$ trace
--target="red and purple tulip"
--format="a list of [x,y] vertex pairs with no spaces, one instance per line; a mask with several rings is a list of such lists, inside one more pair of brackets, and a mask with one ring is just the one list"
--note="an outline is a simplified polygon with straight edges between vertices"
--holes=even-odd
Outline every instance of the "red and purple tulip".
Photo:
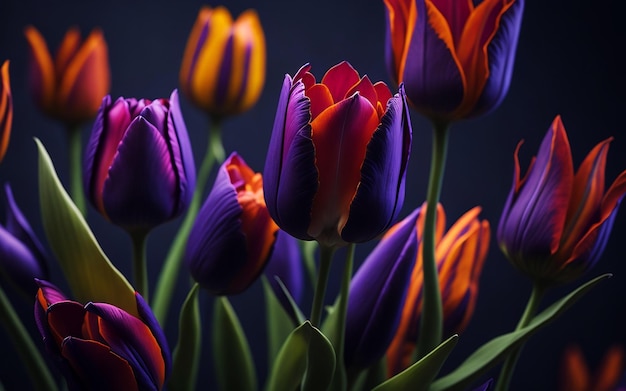
[[24,30],[30,49],[30,61],[29,65],[30,89],[35,101],[44,114],[64,122],[69,125],[76,125],[93,118],[97,111],[104,96],[108,93],[110,85],[110,74],[107,45],[102,33],[99,29],[94,29],[88,37],[82,42],[78,28],[69,28],[53,60],[43,37],[35,27],[29,26]]
[[609,237],[619,205],[626,191],[626,171],[622,172],[609,188],[605,191],[605,168],[610,138],[599,143],[588,155],[575,174],[569,142],[561,118],[557,116],[543,139],[537,155],[524,177],[520,178],[520,167],[518,157],[519,144],[514,154],[515,164],[513,185],[501,217],[498,229],[498,241],[501,249],[515,267],[538,283],[549,285],[568,282],[576,279],[596,264],[603,252]]
[[213,118],[218,119],[246,111],[255,104],[261,93],[265,80],[266,53],[264,33],[257,14],[254,10],[246,10],[234,22],[229,11],[224,7],[211,8],[205,5],[199,12],[197,18],[187,42],[179,75],[181,89],[184,95],[195,105],[210,114]]
[[11,133],[13,113],[13,107],[11,90],[10,86],[9,69],[9,62],[7,59],[0,68],[0,162],[2,161],[6,153],[8,146]]
[[85,191],[95,208],[110,221],[129,231],[146,231],[178,216],[185,211],[191,200],[195,185],[195,167],[188,134],[181,113],[177,92],[173,91],[169,99],[142,100],[118,98],[114,103],[108,95],[103,100],[85,153],[84,172]]
[[387,34],[386,39],[386,63],[393,80],[398,83],[404,83],[408,99],[417,110],[433,120],[448,122],[454,120],[478,116],[496,108],[504,98],[509,88],[525,0],[484,0],[475,6],[472,0],[451,1],[445,0],[384,0],[386,7]]
[[[460,218],[444,234],[446,218],[443,208],[440,204],[437,210],[437,217],[435,257],[439,272],[439,283],[442,299],[445,335],[461,332],[467,325],[474,311],[478,293],[479,279],[489,246],[490,236],[490,229],[488,221],[479,219],[480,208],[476,207],[467,212]],[[421,246],[411,273],[410,282],[399,325],[387,352],[387,364],[391,375],[398,373],[410,365],[412,355],[417,343],[422,307],[423,265]],[[425,215],[421,213],[412,229],[421,244]]]
[[36,290],[35,278],[48,278],[48,257],[47,253],[28,222],[16,203],[10,186],[6,184],[4,188],[6,200],[6,222],[5,226],[0,225],[0,276],[30,297]]
[[216,295],[229,295],[240,293],[256,280],[262,271],[272,252],[278,228],[268,213],[263,195],[263,180],[261,174],[253,171],[238,154],[234,153],[224,161],[219,170],[212,189],[197,216],[188,239],[185,261],[190,270],[192,277],[204,288]]
[[624,374],[624,350],[618,346],[613,346],[606,352],[602,361],[592,374],[590,370],[579,346],[573,345],[567,348],[563,357],[560,374],[559,390],[564,391],[616,391],[623,390],[619,384]]
[[284,231],[299,239],[316,240],[325,246],[336,247],[351,242],[365,242],[383,233],[396,219],[404,201],[405,174],[411,145],[411,125],[403,87],[394,97],[383,81],[373,84],[367,76],[361,77],[349,63],[344,62],[331,67],[318,84],[310,71],[311,66],[305,65],[292,77],[286,74],[279,101],[264,171],[266,200],[271,216]]
[[170,352],[164,335],[149,306],[138,293],[135,294],[139,318],[134,316],[115,306],[105,303],[96,303],[90,302],[85,305],[68,299],[58,288],[46,281],[38,280],[39,289],[37,293],[34,310],[36,323],[47,351],[54,357],[67,381],[70,390],[98,389],[117,390],[162,390],[171,366]]

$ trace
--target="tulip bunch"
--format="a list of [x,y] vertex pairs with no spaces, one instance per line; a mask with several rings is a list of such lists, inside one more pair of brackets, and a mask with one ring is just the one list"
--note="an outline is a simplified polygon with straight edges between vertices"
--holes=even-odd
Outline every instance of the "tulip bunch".
[[[515,329],[489,340],[444,376],[440,371],[473,316],[491,237],[490,222],[480,218],[481,206],[472,207],[447,228],[444,207],[440,202],[449,131],[456,122],[484,115],[498,108],[509,90],[525,0],[444,1],[440,0],[384,0],[386,23],[386,61],[393,84],[372,80],[343,60],[316,78],[309,63],[283,78],[273,124],[266,124],[269,140],[264,168],[253,169],[236,150],[226,156],[220,134],[223,121],[246,113],[260,98],[266,75],[265,38],[258,14],[250,9],[234,19],[225,7],[201,7],[184,50],[179,76],[181,96],[209,116],[209,144],[198,171],[177,88],[166,98],[111,97],[107,46],[102,30],[95,29],[84,42],[75,28],[69,30],[53,60],[41,34],[31,25],[24,30],[30,50],[30,90],[40,111],[72,128],[72,173],[72,193],[68,194],[43,143],[37,139],[41,216],[49,250],[21,212],[10,185],[5,184],[6,222],[0,226],[0,315],[36,389],[185,390],[201,389],[202,332],[210,328],[216,383],[223,390],[464,390],[507,390],[524,343],[607,276],[601,276],[580,285],[541,312],[540,303],[548,289],[577,281],[600,261],[626,190],[626,170],[605,190],[605,171],[610,138],[593,147],[576,172],[565,128],[559,116],[551,124],[526,174],[522,175],[518,156],[521,142],[514,152],[513,184],[495,234],[502,253],[533,285],[532,295]],[[230,298],[247,290],[261,280],[266,312],[268,374],[258,377],[251,346]],[[425,202],[405,195],[413,137],[411,110],[427,117],[433,124],[432,162]],[[126,277],[118,259],[109,260],[91,229],[82,199],[83,190],[93,210],[128,234],[132,244],[133,278]],[[563,384],[574,389],[608,389],[617,385],[623,352],[615,349],[601,373],[591,380],[587,370],[578,378],[567,377]],[[7,60],[0,73],[0,162],[7,151],[12,126],[13,104]],[[167,254],[149,255],[147,238],[154,228],[183,216]],[[3,290],[15,289],[34,302],[34,338]],[[166,330],[177,284],[189,290],[185,300],[178,305],[178,339],[167,338]],[[325,300],[333,262],[343,265],[338,295],[331,305]],[[580,351],[567,351],[564,372],[584,368]],[[69,289],[58,288],[49,269],[54,261],[61,270]],[[361,262],[355,262],[357,244],[375,242],[373,249]],[[92,120],[91,134],[83,151],[77,127]],[[201,301],[210,299],[214,310],[209,327]],[[486,376],[499,364],[502,370],[495,380]],[[217,163],[213,186],[205,188]],[[182,286],[179,272],[189,276]],[[149,275],[159,274],[153,287]],[[403,216],[404,204],[413,211]]]

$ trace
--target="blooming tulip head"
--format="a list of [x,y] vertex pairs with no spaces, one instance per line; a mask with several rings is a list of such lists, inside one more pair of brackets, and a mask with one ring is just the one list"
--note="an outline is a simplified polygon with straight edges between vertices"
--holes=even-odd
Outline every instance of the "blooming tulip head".
[[521,23],[524,0],[485,0],[474,6],[473,0],[464,0],[453,2],[441,0],[385,0],[387,26],[386,59],[389,71],[396,82],[405,84],[408,99],[417,110],[433,120],[446,122],[480,115],[489,112],[499,105],[507,93],[511,79],[515,54]]
[[35,101],[44,114],[61,121],[71,126],[79,124],[94,117],[97,112],[103,97],[108,93],[110,84],[110,72],[108,60],[108,50],[102,32],[97,28],[82,42],[80,32],[75,27],[68,30],[58,50],[54,60],[48,50],[45,40],[36,28],[29,26],[24,30],[30,49],[30,89]]
[[118,98],[114,103],[108,95],[103,100],[85,153],[84,172],[85,191],[95,208],[109,220],[129,231],[146,231],[179,215],[188,207],[195,185],[195,168],[189,139],[180,109],[177,92],[173,90],[170,99],[142,100]]
[[546,286],[572,281],[592,267],[599,259],[606,245],[620,202],[626,192],[626,171],[622,172],[605,192],[605,168],[610,139],[601,142],[589,153],[575,174],[569,142],[561,119],[557,115],[543,140],[538,153],[525,176],[520,179],[520,168],[516,149],[513,185],[501,217],[498,229],[498,241],[501,249],[514,266],[536,282]]
[[213,188],[199,212],[191,231],[187,242],[186,263],[190,269],[192,277],[204,288],[215,295],[228,295],[242,292],[259,276],[271,254],[278,228],[269,215],[263,196],[263,186],[261,174],[253,171],[238,154],[234,153],[224,161],[218,172]]
[[195,105],[208,113],[216,120],[246,111],[258,100],[265,81],[265,72],[266,54],[264,33],[256,12],[252,10],[245,11],[234,22],[227,8],[222,7],[212,8],[205,6],[200,11],[187,42],[180,71],[180,86],[184,94]]
[[[444,334],[449,335],[460,332],[466,327],[473,313],[477,298],[479,279],[489,246],[490,236],[489,223],[485,220],[479,220],[480,207],[476,207],[467,212],[445,232],[445,213],[440,204],[437,211],[437,225],[435,233],[435,257],[439,272],[439,282],[442,300],[444,323]],[[411,278],[399,325],[387,352],[387,368],[392,375],[398,373],[410,365],[412,354],[417,342],[422,308],[423,266],[422,249],[417,252],[417,259],[411,273]],[[421,213],[413,227],[414,232],[421,244],[425,214]]]
[[9,60],[5,61],[0,69],[0,162],[3,160],[8,146],[11,132],[13,111],[12,96],[10,87],[9,70]]
[[66,298],[60,290],[49,282],[38,280],[39,289],[37,293],[34,311],[36,323],[47,351],[54,357],[68,383],[70,390],[101,389],[116,390],[162,390],[171,365],[170,351],[163,333],[149,306],[138,293],[135,294],[140,319],[117,307],[106,303],[96,303],[90,302],[84,305]]
[[403,204],[406,170],[411,142],[411,126],[403,86],[394,97],[383,82],[373,84],[367,76],[361,77],[348,62],[343,62],[330,69],[318,84],[306,64],[293,78],[286,74],[279,101],[264,171],[266,202],[271,215],[280,227],[294,237],[305,240],[316,240],[325,246],[336,247],[349,242],[362,242],[370,240],[384,232],[395,220]]
[[31,298],[37,288],[34,278],[48,278],[48,256],[43,246],[36,236],[30,225],[16,204],[10,185],[6,184],[4,188],[6,200],[6,222],[5,226],[0,225],[0,276],[11,283]]

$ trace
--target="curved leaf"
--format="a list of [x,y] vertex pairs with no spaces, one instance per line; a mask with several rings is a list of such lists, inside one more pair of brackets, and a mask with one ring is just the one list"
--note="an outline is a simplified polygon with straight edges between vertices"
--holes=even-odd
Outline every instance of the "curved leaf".
[[273,363],[278,354],[282,345],[291,332],[295,327],[294,323],[282,306],[280,302],[276,297],[273,290],[266,277],[262,275],[262,280],[265,298],[266,308],[267,335],[268,351],[268,355],[269,363]]
[[173,365],[172,374],[168,383],[169,389],[177,391],[187,390],[191,391],[195,390],[198,370],[198,366],[201,352],[201,323],[198,294],[199,290],[199,286],[196,282],[191,289],[181,308],[179,320],[179,332],[177,345],[174,351],[173,358]]

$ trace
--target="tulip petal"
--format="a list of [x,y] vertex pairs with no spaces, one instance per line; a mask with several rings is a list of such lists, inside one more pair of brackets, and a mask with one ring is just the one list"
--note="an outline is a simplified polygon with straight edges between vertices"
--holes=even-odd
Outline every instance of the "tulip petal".
[[235,37],[236,48],[241,47],[237,52],[241,52],[245,53],[245,62],[243,80],[241,84],[241,96],[239,106],[239,111],[244,111],[251,107],[258,99],[260,95],[265,82],[266,62],[266,49],[264,33],[257,13],[253,10],[246,10],[236,20],[233,33]]
[[29,87],[38,105],[45,110],[49,110],[54,103],[54,92],[56,87],[55,82],[54,65],[44,38],[34,26],[27,26],[24,31],[29,45],[31,61],[29,61]]
[[35,256],[28,247],[0,225],[0,274],[14,284],[16,288],[22,289],[31,296],[36,290],[36,286],[34,278],[45,278],[47,273]]
[[400,84],[400,79],[403,74],[404,61],[408,44],[415,26],[416,12],[416,8],[415,1],[397,0],[384,0],[386,17],[385,57],[388,70],[393,80],[396,84]]
[[66,33],[56,53],[55,60],[55,69],[56,79],[60,80],[65,72],[70,62],[80,48],[81,40],[80,32],[77,27],[71,27]]
[[304,94],[304,86],[301,82],[297,82],[292,86],[290,77],[286,74],[279,101],[264,170],[264,190],[267,207],[272,217],[280,227],[299,239],[308,240],[313,238],[306,232],[310,224],[312,203],[318,187],[318,173],[315,164],[315,149],[311,138],[310,113],[310,101]]
[[47,324],[52,336],[56,342],[56,346],[60,346],[64,339],[69,336],[72,337],[84,338],[88,337],[92,339],[92,336],[86,336],[83,332],[83,323],[85,312],[83,305],[77,302],[69,300],[55,302],[47,309]]
[[473,0],[463,0],[459,1],[455,0],[435,0],[433,3],[446,20],[453,38],[453,41],[457,47],[464,29],[465,25],[474,9]]
[[172,218],[178,187],[175,174],[172,169],[168,147],[158,130],[144,118],[140,116],[134,119],[119,146],[117,155],[110,168],[108,177],[104,183],[103,192],[103,204],[108,217],[117,224],[132,229],[148,229]]
[[168,343],[165,334],[151,308],[149,305],[138,292],[135,292],[135,296],[137,300],[137,307],[138,313],[141,319],[151,331],[161,349],[164,362],[164,371],[166,376],[170,372],[172,365],[171,355]]
[[9,70],[9,62],[7,59],[0,68],[0,162],[2,161],[7,150],[11,133],[13,113],[13,103],[10,85]]
[[335,103],[339,102],[351,95],[348,94],[352,87],[359,83],[360,79],[358,72],[346,61],[342,61],[342,62],[331,67],[322,78],[321,83],[327,86]]
[[[68,361],[73,368],[79,379],[81,389],[98,390],[125,390],[132,391],[140,389],[135,378],[132,368],[127,361],[111,351],[107,346],[96,342],[69,337],[64,340],[62,347],[62,354]],[[156,390],[156,387],[146,388],[147,389],[152,389]]]
[[403,87],[401,86],[399,95],[388,101],[386,112],[368,144],[366,155],[361,168],[361,177],[356,194],[350,206],[350,214],[347,222],[341,233],[342,238],[348,242],[361,242],[369,240],[379,235],[394,222],[403,205],[406,170],[410,153],[411,137],[412,132]]

